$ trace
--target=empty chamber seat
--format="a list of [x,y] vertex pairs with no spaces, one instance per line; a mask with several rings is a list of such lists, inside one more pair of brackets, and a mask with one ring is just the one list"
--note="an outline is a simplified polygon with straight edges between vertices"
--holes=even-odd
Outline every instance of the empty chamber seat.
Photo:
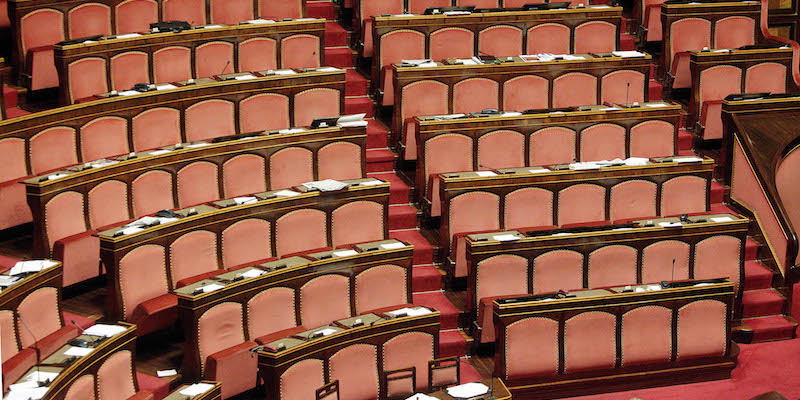
[[154,0],[126,0],[116,6],[116,33],[121,34],[135,32],[146,32],[150,30],[149,24],[158,21],[158,3]]
[[453,27],[438,29],[430,34],[430,47],[429,45],[430,58],[437,61],[452,58],[466,59],[473,57],[475,36],[473,32],[465,28]]
[[211,13],[210,18],[212,24],[236,25],[240,22],[251,20],[254,18],[253,0],[209,0]]
[[193,26],[202,25],[206,23],[206,11],[205,6],[206,0],[163,0],[163,20],[168,21],[187,21]]
[[136,83],[151,83],[149,68],[149,56],[147,53],[135,51],[129,51],[112,56],[110,60],[111,88],[114,90],[120,91],[132,88]]
[[526,54],[538,54],[542,53],[561,54],[570,54],[572,36],[570,28],[566,25],[555,23],[543,23],[530,28],[527,32],[527,45]]
[[61,11],[45,8],[28,13],[21,18],[19,30],[21,36],[20,41],[22,48],[22,53],[25,58],[24,63],[25,72],[29,77],[29,90],[37,90],[59,86],[58,74],[55,67],[53,45],[64,40],[64,16]]
[[[384,106],[389,106],[394,104],[395,97],[392,76],[391,65],[400,62],[404,59],[424,59],[426,52],[426,39],[424,34],[418,31],[403,29],[398,29],[380,36],[380,49],[381,53],[378,65],[379,70],[378,75],[379,82],[374,82],[383,92],[381,103]],[[426,113],[418,115],[436,114],[436,113]]]

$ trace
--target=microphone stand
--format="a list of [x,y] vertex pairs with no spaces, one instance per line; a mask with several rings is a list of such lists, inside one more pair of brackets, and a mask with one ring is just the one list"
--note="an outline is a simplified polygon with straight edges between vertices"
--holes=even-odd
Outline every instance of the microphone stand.
[[41,361],[41,354],[40,350],[37,345],[38,341],[34,333],[25,322],[20,313],[15,310],[14,312],[17,316],[18,320],[22,323],[23,326],[31,336],[34,341],[34,348],[36,356],[36,371],[37,377],[36,382],[39,387],[45,387],[50,382],[44,381],[40,381],[41,375],[40,367]]
[[312,53],[308,60],[306,61],[303,67],[303,68],[300,69],[301,72],[307,72],[308,68],[309,70],[309,65],[313,60],[317,53],[316,49],[315,51],[312,52]]

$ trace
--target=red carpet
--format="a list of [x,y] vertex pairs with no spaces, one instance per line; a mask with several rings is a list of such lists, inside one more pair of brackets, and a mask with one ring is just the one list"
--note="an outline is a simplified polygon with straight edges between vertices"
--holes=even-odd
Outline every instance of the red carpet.
[[442,275],[433,265],[429,264],[427,265],[415,265],[412,269],[412,292],[426,292],[438,290],[442,289]]
[[347,96],[358,96],[367,95],[368,80],[359,73],[354,69],[345,70],[346,87],[345,91]]
[[742,318],[760,317],[780,314],[784,301],[784,297],[779,294],[771,288],[762,290],[748,291],[744,292],[742,296],[743,312]]
[[439,354],[439,358],[443,358],[457,356],[462,356],[467,354],[467,343],[460,331],[456,330],[440,331]]
[[752,328],[753,332],[753,342],[760,342],[772,340],[781,340],[791,338],[794,332],[795,328],[794,324],[790,322],[782,315],[771,316],[749,319],[745,319],[742,321]]
[[773,273],[759,262],[749,261],[745,261],[745,279],[744,290],[750,290],[765,289],[771,287],[772,277],[773,279]]
[[390,183],[390,204],[408,204],[410,201],[410,187],[404,182],[393,172],[384,172],[382,173],[375,173],[370,175],[370,176]]
[[738,359],[737,368],[733,371],[731,379],[725,380],[614,393],[601,395],[585,396],[575,399],[588,400],[628,400],[634,398],[645,400],[728,399],[732,400],[747,399],[773,390],[777,391],[789,399],[797,399],[800,395],[800,339],[793,340],[745,345],[740,345],[742,351]]
[[756,260],[758,248],[761,244],[752,238],[748,237],[746,242],[745,249],[745,261],[752,261]]
[[368,121],[367,132],[367,148],[384,148],[388,147],[388,135],[389,129],[379,122],[373,119]]
[[417,209],[409,204],[392,204],[389,208],[389,230],[412,229],[417,226]]
[[415,246],[413,258],[413,265],[430,264],[433,262],[433,246],[421,235],[419,231],[415,229],[409,230],[391,231],[389,235],[392,238],[406,242],[407,242]]
[[712,181],[711,183],[710,204],[716,204],[723,203],[725,188],[721,185],[715,181]]
[[396,156],[392,151],[387,148],[382,149],[368,149],[366,153],[367,169],[367,173],[382,172],[389,172],[394,170],[394,161]]
[[436,291],[438,292],[416,293],[413,294],[413,304],[425,306],[425,307],[432,308],[440,312],[441,330],[455,329],[458,328],[458,321],[459,311],[447,298],[444,293]]
[[679,151],[690,151],[693,147],[693,135],[685,129],[681,128],[678,134],[678,147]]

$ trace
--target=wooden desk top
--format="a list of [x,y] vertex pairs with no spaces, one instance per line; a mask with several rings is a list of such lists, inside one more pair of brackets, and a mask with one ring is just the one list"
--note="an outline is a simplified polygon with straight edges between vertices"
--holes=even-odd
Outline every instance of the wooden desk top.
[[670,3],[666,2],[661,5],[662,15],[672,16],[673,15],[687,16],[691,15],[706,16],[717,13],[722,14],[737,12],[748,12],[760,17],[760,9],[761,5],[759,1],[748,0],[742,1],[725,1],[719,2],[711,0],[707,1],[703,0],[695,0],[688,3]]
[[310,33],[314,31],[324,31],[325,19],[305,18],[288,21],[275,21],[268,23],[245,23],[237,25],[207,25],[195,26],[190,29],[175,33],[171,32],[147,32],[112,35],[100,38],[99,40],[87,41],[81,43],[64,45],[54,45],[55,56],[69,57],[91,54],[119,49],[131,50],[156,44],[166,46],[176,42],[188,42],[202,39],[207,40],[233,38],[240,38],[244,36],[261,35],[273,33]]
[[563,56],[559,59],[538,61],[529,56],[524,56],[532,61],[527,61],[520,56],[502,57],[497,61],[477,64],[449,64],[442,62],[435,62],[435,66],[426,67],[414,66],[407,66],[401,63],[393,64],[392,67],[394,75],[401,79],[416,75],[429,76],[434,73],[438,76],[447,75],[466,75],[478,73],[482,74],[491,72],[502,73],[512,73],[516,72],[525,73],[537,71],[549,71],[560,66],[567,68],[576,67],[597,68],[611,66],[617,67],[628,66],[650,65],[653,59],[651,55],[643,52],[641,56],[631,57],[616,56],[611,53],[601,53],[599,54],[576,54]]
[[582,14],[592,14],[592,18],[609,17],[622,17],[622,7],[613,7],[606,5],[591,5],[584,7],[571,7],[562,9],[522,11],[516,10],[463,14],[465,15],[431,15],[407,14],[373,17],[375,29],[382,29],[394,27],[434,25],[446,24],[455,26],[463,24],[485,24],[495,22],[509,23],[518,20],[574,18]]
[[[41,270],[41,271],[26,275],[20,275],[20,279],[7,286],[0,286],[0,310],[13,309],[30,293],[40,287],[49,286],[61,288],[62,263],[54,260],[47,260],[56,264]],[[0,277],[10,277],[9,271],[5,271]]]
[[[489,394],[483,397],[477,397],[477,399],[498,400],[512,399],[512,395],[501,378],[495,377],[490,379],[484,379],[481,383],[494,389],[493,396],[488,396]],[[446,390],[441,390],[430,394],[431,397],[443,400],[459,400],[449,395],[448,395]]]
[[182,385],[162,400],[184,400],[188,399],[195,400],[221,400],[221,390],[222,384],[221,382],[207,381],[201,381],[200,383],[213,385],[213,387],[205,392],[191,397],[180,394],[180,391],[189,388],[192,384],[186,384]]

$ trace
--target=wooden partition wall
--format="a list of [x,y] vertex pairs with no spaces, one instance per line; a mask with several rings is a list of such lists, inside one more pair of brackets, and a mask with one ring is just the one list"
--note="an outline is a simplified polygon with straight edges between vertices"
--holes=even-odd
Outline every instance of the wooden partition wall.
[[498,341],[495,357],[495,375],[504,379],[515,398],[533,397],[547,399],[659,386],[730,378],[739,349],[732,341],[730,312],[733,296],[732,284],[723,280],[719,283],[695,286],[692,281],[683,282],[684,286],[662,290],[624,293],[622,287],[574,292],[576,297],[543,301],[524,297],[494,301],[494,317]]

